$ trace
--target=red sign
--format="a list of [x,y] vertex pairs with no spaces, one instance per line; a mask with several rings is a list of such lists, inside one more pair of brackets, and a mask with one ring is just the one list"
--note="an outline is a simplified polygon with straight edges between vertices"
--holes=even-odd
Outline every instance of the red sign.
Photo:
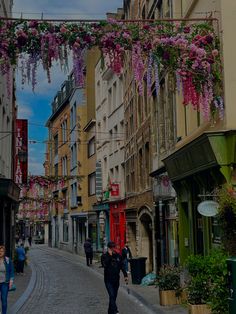
[[16,119],[16,128],[15,149],[15,182],[18,184],[26,184],[27,182],[28,170],[28,121],[24,119]]
[[119,184],[112,183],[111,186],[111,196],[119,196]]

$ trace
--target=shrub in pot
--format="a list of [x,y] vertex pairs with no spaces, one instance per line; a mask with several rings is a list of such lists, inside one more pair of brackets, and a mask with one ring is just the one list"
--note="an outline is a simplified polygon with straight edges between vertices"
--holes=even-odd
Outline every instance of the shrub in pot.
[[187,261],[187,268],[189,272],[190,278],[187,289],[188,291],[188,301],[191,314],[200,313],[208,314],[206,313],[219,314],[228,314],[228,298],[227,275],[227,267],[226,262],[227,256],[225,252],[220,249],[215,249],[207,256],[190,256]]
[[180,282],[180,268],[178,267],[173,266],[169,265],[163,265],[160,270],[157,281],[157,285],[159,286],[160,304],[163,305],[171,305],[180,304],[180,289],[181,291]]

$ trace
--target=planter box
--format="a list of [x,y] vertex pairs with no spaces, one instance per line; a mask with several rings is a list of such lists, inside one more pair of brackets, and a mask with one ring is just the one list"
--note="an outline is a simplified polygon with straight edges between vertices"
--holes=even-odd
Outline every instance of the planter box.
[[189,314],[211,314],[211,311],[208,305],[205,304],[197,305],[188,304],[189,312]]
[[170,305],[174,305],[181,304],[181,296],[180,298],[176,297],[176,291],[174,290],[167,290],[165,291],[161,290],[159,291],[160,299],[160,305],[165,306]]

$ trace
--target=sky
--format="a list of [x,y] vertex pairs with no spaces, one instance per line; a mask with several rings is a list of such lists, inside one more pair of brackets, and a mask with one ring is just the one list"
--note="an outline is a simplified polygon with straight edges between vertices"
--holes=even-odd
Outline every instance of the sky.
[[[29,135],[29,174],[38,175],[44,175],[43,163],[45,158],[46,145],[42,142],[47,141],[48,133],[45,123],[51,114],[51,103],[54,97],[69,73],[61,72],[60,68],[55,64],[51,71],[51,83],[48,84],[46,75],[40,67],[37,72],[37,84],[34,93],[30,85],[25,85],[23,89],[21,83],[20,73],[17,73],[16,84],[16,95],[18,107],[18,118],[24,119],[28,119],[29,126],[28,137]],[[41,0],[37,1],[27,0],[14,0],[13,12],[13,16],[34,19],[38,19],[42,17],[46,19],[104,19],[106,12],[114,12],[123,5],[123,0],[71,0],[67,1],[63,0]],[[41,143],[34,144],[30,141],[37,141]]]

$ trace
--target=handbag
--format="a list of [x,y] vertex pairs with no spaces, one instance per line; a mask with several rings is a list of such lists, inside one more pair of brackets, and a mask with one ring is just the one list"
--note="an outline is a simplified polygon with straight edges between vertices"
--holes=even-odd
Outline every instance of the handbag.
[[10,287],[8,291],[11,292],[16,290],[16,285],[14,284],[12,284],[11,289]]

